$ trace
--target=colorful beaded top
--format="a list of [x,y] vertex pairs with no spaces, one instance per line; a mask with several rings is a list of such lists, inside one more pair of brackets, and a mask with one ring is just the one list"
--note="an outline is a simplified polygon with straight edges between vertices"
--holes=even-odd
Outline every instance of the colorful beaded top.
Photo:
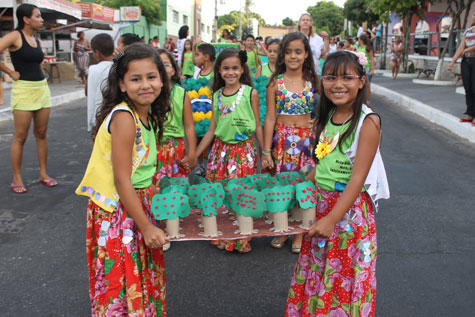
[[300,115],[307,114],[312,112],[314,108],[315,99],[314,98],[314,89],[309,81],[306,81],[305,87],[302,91],[298,93],[294,93],[287,90],[284,83],[283,75],[281,74],[277,76],[277,89],[276,102],[277,114],[286,115]]

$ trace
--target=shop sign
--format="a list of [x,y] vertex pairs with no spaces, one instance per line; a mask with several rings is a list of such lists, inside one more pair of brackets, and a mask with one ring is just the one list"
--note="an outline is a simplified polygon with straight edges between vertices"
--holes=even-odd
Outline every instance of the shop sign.
[[120,21],[129,22],[136,21],[140,21],[141,15],[141,10],[139,6],[123,6],[125,7],[120,7]]

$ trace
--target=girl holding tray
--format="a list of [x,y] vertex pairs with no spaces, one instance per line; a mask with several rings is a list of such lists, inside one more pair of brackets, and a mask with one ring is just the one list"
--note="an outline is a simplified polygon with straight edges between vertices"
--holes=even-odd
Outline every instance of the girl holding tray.
[[[264,128],[265,135],[262,159],[262,168],[275,168],[275,173],[294,171],[300,171],[303,167],[314,166],[310,151],[314,142],[314,135],[309,123],[311,119],[311,114],[314,110],[317,84],[318,80],[309,43],[306,37],[301,32],[294,32],[286,35],[279,46],[276,68],[269,81],[267,89],[267,110]],[[289,236],[279,236],[272,240],[271,245],[275,248],[282,248]],[[300,253],[302,235],[295,235],[291,252]]]
[[157,227],[150,209],[151,198],[156,191],[151,179],[155,173],[157,156],[156,145],[162,136],[164,123],[170,110],[169,102],[170,98],[169,81],[163,63],[154,48],[145,44],[132,44],[114,58],[102,104],[97,113],[97,124],[93,135],[95,139],[92,153],[84,178],[76,190],[77,194],[89,197],[86,238],[89,278],[89,291],[92,308],[92,315],[120,315],[161,316],[166,315],[165,296],[165,271],[162,247],[167,241],[165,233]]
[[363,103],[367,98],[367,81],[365,71],[367,60],[363,52],[338,51],[328,56],[323,67],[322,86],[323,94],[320,101],[315,129],[315,133],[318,137],[315,143],[315,153],[316,167],[311,175],[315,180],[316,186],[317,208],[316,221],[305,236],[292,280],[286,307],[286,316],[375,316],[377,239],[374,213],[377,200],[390,198],[385,170],[379,150],[381,131],[381,118]]
[[[253,89],[248,67],[246,63],[247,59],[247,53],[233,48],[227,48],[220,53],[214,68],[212,116],[209,129],[200,143],[196,152],[197,157],[214,141],[208,160],[206,177],[212,182],[223,179],[238,178],[257,173],[257,150],[252,134],[254,133],[261,147],[263,140],[263,133],[259,118],[259,99],[257,91]],[[214,241],[218,248],[230,251],[236,250],[240,252],[247,252],[251,251],[250,239],[236,239],[238,240]]]

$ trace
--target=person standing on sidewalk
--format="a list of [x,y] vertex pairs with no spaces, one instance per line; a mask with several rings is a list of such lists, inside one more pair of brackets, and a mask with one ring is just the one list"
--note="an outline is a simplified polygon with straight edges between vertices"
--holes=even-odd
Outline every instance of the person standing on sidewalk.
[[461,44],[457,50],[448,68],[451,72],[455,63],[460,56],[462,56],[461,69],[462,79],[465,91],[466,104],[467,106],[466,117],[460,119],[461,122],[471,122],[472,126],[475,126],[475,11],[472,17],[472,26],[465,31]]
[[21,168],[24,145],[28,135],[30,125],[33,120],[34,127],[33,131],[37,144],[37,150],[40,169],[40,182],[48,187],[53,187],[57,185],[56,180],[50,178],[46,172],[48,145],[46,135],[50,113],[51,97],[49,88],[41,67],[44,56],[38,39],[34,37],[34,32],[40,30],[43,25],[43,20],[37,6],[30,4],[21,4],[17,9],[16,14],[18,21],[18,28],[0,39],[0,51],[9,49],[14,70],[10,69],[0,62],[0,70],[9,75],[14,80],[11,95],[11,108],[14,120],[14,136],[11,148],[11,160],[13,172],[13,180],[10,188],[16,193],[21,194],[27,191],[22,181]]
[[88,71],[90,58],[89,53],[91,50],[90,43],[85,38],[84,32],[77,32],[78,39],[74,45],[74,51],[76,55],[77,66],[79,71],[79,76],[81,80],[81,84],[86,84],[87,80]]
[[329,37],[327,32],[323,31],[320,33],[321,37],[313,31],[313,21],[312,16],[308,13],[303,13],[299,20],[297,29],[306,36],[310,45],[313,58],[314,58],[314,64],[317,75],[320,75],[320,57],[326,55],[329,51]]
[[392,43],[390,48],[391,52],[392,70],[392,77],[393,79],[397,79],[401,62],[402,60],[402,55],[404,51],[404,45],[401,40],[401,39],[400,35],[395,38],[395,42]]

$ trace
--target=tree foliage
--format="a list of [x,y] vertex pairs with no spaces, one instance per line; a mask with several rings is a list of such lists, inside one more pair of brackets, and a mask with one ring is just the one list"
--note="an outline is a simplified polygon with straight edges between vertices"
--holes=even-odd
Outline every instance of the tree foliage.
[[282,20],[282,24],[285,26],[295,26],[296,24],[296,22],[290,18],[288,17],[287,17]]
[[[228,29],[230,31],[234,30],[238,30],[239,26],[239,11],[231,11],[230,13],[218,17],[218,30]],[[253,18],[257,20],[259,26],[266,25],[265,20],[258,14],[250,11],[246,13],[241,11],[242,25],[242,33],[247,34],[252,28],[250,21]]]
[[307,12],[309,12],[313,19],[313,24],[319,31],[323,30],[327,31],[330,35],[334,35],[339,34],[343,31],[344,23],[344,18],[343,9],[338,6],[331,1],[322,0],[315,5],[307,8]]
[[376,23],[379,19],[379,15],[372,10],[370,5],[374,1],[368,0],[347,0],[344,5],[343,11],[344,13],[344,17],[351,21],[361,24],[366,21],[367,21],[369,25]]
[[165,19],[163,12],[159,2],[155,0],[99,0],[98,3],[105,6],[113,8],[118,9],[122,6],[141,6],[141,14],[146,18],[148,22],[153,24],[160,25]]

